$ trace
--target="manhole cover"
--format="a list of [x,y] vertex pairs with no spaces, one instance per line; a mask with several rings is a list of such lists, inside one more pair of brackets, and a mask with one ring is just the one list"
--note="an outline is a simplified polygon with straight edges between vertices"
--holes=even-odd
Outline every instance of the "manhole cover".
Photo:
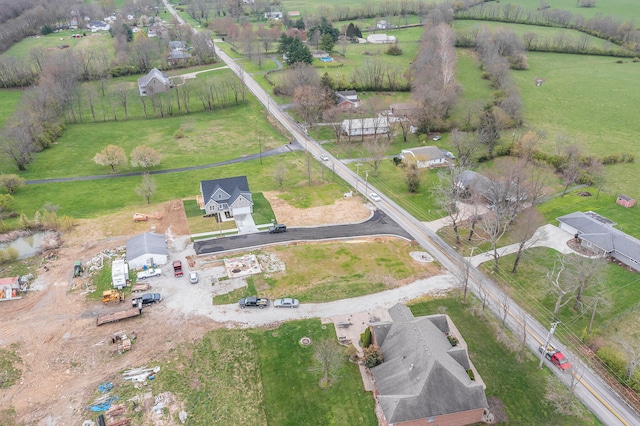
[[309,346],[311,343],[312,342],[310,338],[306,337],[304,337],[300,339],[300,344],[304,346]]

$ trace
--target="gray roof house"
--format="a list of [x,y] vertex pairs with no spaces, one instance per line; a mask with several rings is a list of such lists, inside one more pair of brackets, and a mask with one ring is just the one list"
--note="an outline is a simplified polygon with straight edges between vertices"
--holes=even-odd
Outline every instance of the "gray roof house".
[[139,91],[141,96],[151,95],[157,93],[165,92],[169,90],[172,86],[171,81],[166,73],[162,72],[156,68],[153,68],[146,76],[142,77],[138,80]]
[[392,321],[371,324],[373,340],[381,349],[384,359],[383,363],[371,369],[376,385],[375,395],[384,415],[384,425],[423,425],[432,424],[463,425],[479,423],[489,408],[484,390],[484,386],[478,374],[474,374],[475,380],[471,380],[467,371],[473,369],[466,350],[462,345],[452,346],[447,337],[449,330],[449,323],[446,315],[436,315],[420,317],[414,317],[409,308],[401,304],[397,304],[389,310]]
[[199,199],[200,208],[205,210],[205,215],[215,215],[221,221],[233,220],[234,215],[243,214],[249,214],[253,213],[253,204],[251,192],[249,191],[248,182],[246,176],[239,176],[235,177],[201,181],[200,185],[201,199]]
[[593,212],[576,212],[557,218],[560,228],[574,235],[580,239],[582,246],[588,248],[597,254],[607,255],[636,270],[640,270],[640,240],[637,239],[613,227],[614,223],[603,217]]
[[408,162],[414,162],[418,168],[429,168],[441,166],[446,166],[446,156],[440,149],[434,146],[422,146],[424,147],[419,147],[401,150],[400,158]]
[[160,266],[168,263],[169,258],[165,238],[163,234],[149,233],[144,233],[126,240],[126,260],[131,270],[141,269],[144,267],[152,267],[156,265]]
[[169,48],[172,50],[186,50],[186,42],[184,41],[170,41],[169,44]]

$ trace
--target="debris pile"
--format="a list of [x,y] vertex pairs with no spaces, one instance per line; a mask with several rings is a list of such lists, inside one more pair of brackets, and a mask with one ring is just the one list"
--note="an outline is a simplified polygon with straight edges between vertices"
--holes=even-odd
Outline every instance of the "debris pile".
[[147,385],[147,380],[151,380],[155,379],[155,375],[160,371],[160,367],[148,368],[144,367],[139,368],[126,370],[123,374],[124,379],[132,382],[137,389]]

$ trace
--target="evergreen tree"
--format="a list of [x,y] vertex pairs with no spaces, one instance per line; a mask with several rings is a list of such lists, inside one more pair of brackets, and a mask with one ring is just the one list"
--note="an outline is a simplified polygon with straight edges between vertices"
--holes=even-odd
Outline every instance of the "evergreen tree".
[[332,52],[335,45],[335,43],[333,37],[329,34],[323,34],[320,40],[319,44],[319,48],[324,51],[330,53]]
[[310,64],[313,62],[313,57],[308,47],[304,44],[297,38],[293,38],[293,39],[288,45],[286,52],[287,59],[286,61],[288,65],[292,65],[299,62],[302,62]]

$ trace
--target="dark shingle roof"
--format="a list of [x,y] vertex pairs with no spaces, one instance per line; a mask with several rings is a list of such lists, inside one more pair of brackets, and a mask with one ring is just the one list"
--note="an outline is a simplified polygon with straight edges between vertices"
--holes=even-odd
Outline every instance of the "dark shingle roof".
[[383,353],[384,360],[382,364],[371,369],[380,395],[379,400],[388,423],[394,423],[488,407],[482,384],[471,380],[466,371],[470,366],[465,348],[452,346],[446,336],[439,327],[445,327],[446,316],[439,315],[415,318],[407,307],[399,304],[388,310],[394,322],[380,323],[373,326],[374,333]]
[[582,212],[576,212],[557,218],[557,220],[570,226],[578,231],[582,240],[588,241],[609,253],[614,252],[622,254],[627,257],[640,262],[640,241],[611,226],[606,225],[586,214]]
[[223,201],[231,205],[239,196],[243,196],[251,201],[252,201],[252,197],[250,193],[246,176],[238,176],[234,177],[201,181],[201,189],[205,205],[209,201],[217,190],[220,189],[229,194],[229,198],[225,200],[214,200],[217,202]]

